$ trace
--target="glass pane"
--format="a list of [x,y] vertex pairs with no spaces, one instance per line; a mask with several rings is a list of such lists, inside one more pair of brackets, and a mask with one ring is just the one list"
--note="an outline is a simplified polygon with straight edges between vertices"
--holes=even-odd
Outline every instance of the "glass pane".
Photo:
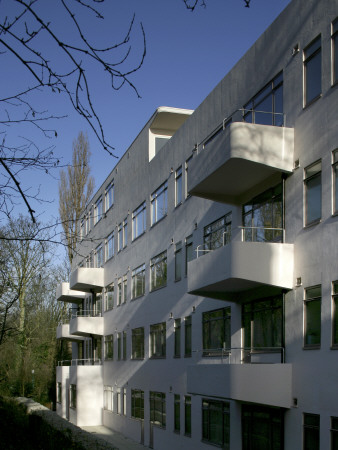
[[319,52],[308,61],[306,63],[306,79],[305,83],[306,83],[305,87],[306,91],[306,104],[321,94],[321,52]]
[[305,345],[313,345],[320,344],[321,332],[321,300],[314,300],[306,303],[306,328]]
[[[338,81],[338,33],[334,36],[333,41],[334,50],[333,58],[333,62],[334,64],[333,69],[334,77],[333,81],[336,82]],[[338,28],[338,20],[336,23],[336,28]]]
[[306,182],[306,224],[310,223],[321,218],[321,176],[319,175],[314,177]]

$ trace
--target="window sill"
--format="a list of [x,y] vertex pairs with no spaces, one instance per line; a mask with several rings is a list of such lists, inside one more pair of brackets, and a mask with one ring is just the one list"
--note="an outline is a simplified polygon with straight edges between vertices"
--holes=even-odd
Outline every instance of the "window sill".
[[330,350],[338,350],[338,344],[333,344],[332,346],[331,344]]
[[185,353],[184,358],[190,358],[193,356],[190,354],[186,354]]
[[106,310],[102,313],[104,314],[108,312],[113,311],[113,307],[111,308]]
[[182,205],[182,201],[178,203],[175,205],[175,210],[178,208],[180,208],[178,207]]
[[141,361],[145,359],[144,357],[132,357],[131,360],[134,361]]
[[320,218],[318,219],[317,219],[305,225],[304,224],[304,229],[306,229],[319,224],[321,223],[321,218]]
[[150,228],[151,228],[151,229],[164,220],[167,216],[167,215],[166,213],[163,217],[152,224]]
[[320,350],[321,346],[320,344],[314,344],[312,345],[305,345],[303,346],[303,350]]
[[136,297],[134,297],[130,300],[132,301],[137,300],[145,295],[145,293],[141,294]]
[[143,232],[134,238],[132,239],[132,243],[133,243],[142,237],[146,232],[146,230],[143,231]]
[[321,93],[318,95],[310,101],[305,105],[303,106],[303,110],[305,110],[312,105],[319,99],[322,97],[322,93]]
[[166,359],[166,356],[164,355],[162,356],[150,356],[149,360],[150,359],[155,360],[162,359]]
[[162,285],[158,287],[156,287],[151,290],[150,291],[150,292],[154,292],[166,287],[167,285],[168,284],[163,284],[165,285]]
[[178,282],[182,280],[182,277],[175,279],[174,282]]

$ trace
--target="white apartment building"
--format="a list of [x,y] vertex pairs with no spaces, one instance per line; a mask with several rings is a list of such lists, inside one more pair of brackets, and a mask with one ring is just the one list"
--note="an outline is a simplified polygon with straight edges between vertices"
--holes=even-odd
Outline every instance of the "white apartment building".
[[72,306],[71,320],[57,329],[58,338],[72,340],[73,360],[59,362],[57,369],[57,413],[80,426],[102,424],[154,449],[206,449],[216,447],[232,450],[338,450],[338,118],[338,0],[293,0],[195,111],[161,107],[152,116],[83,212],[80,244],[69,282],[60,284],[56,297]]

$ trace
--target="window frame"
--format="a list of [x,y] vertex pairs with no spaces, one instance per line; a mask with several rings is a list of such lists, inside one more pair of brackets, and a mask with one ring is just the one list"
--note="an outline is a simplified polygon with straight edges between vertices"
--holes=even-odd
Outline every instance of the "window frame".
[[70,384],[69,391],[69,404],[70,408],[75,409],[77,408],[77,395],[76,388],[77,388],[76,384]]
[[94,253],[95,262],[95,266],[96,268],[100,268],[104,266],[104,258],[103,245],[101,242],[95,249],[95,255]]
[[[310,105],[322,96],[322,48],[321,35],[319,34],[304,48],[303,53],[303,106],[304,108]],[[307,99],[308,91],[307,83],[308,81],[309,63],[315,59],[319,55],[320,62],[320,86],[319,93],[315,95],[311,98]],[[319,47],[316,47],[317,42],[319,42]],[[313,50],[310,49],[315,46]],[[309,55],[306,53],[310,51]]]
[[138,327],[133,329],[132,330],[132,350],[131,359],[136,360],[143,360],[145,357],[145,342],[144,327]]
[[103,200],[101,195],[96,201],[94,207],[94,226],[101,221],[101,220],[103,216]]
[[[314,450],[315,440],[318,442],[317,449],[315,450],[320,450],[320,415],[316,414],[308,413],[303,413],[303,450]],[[311,447],[307,447],[306,443],[308,439],[312,442]],[[311,424],[310,419],[318,421],[318,424]],[[306,423],[307,420],[310,423]]]
[[[151,195],[150,199],[151,211],[151,226],[153,226],[167,216],[168,208],[168,182],[166,181],[160,185]],[[159,203],[162,202],[163,197],[163,211],[160,217],[158,212],[159,210]]]
[[337,449],[338,439],[338,417],[332,416],[331,417],[331,426],[330,430],[331,440],[331,450],[333,450]]
[[[132,270],[132,292],[131,297],[132,299],[136,299],[144,295],[145,293],[145,263],[144,263]],[[141,281],[141,289],[140,294],[138,288],[139,284],[138,281]]]
[[338,349],[338,281],[333,281],[332,284],[332,331],[331,348],[334,349]]
[[104,410],[113,412],[114,403],[113,398],[114,394],[113,387],[109,385],[105,385],[104,388]]
[[[210,223],[203,228],[203,249],[211,251],[221,247],[231,242],[231,230],[232,216],[232,212],[230,212]],[[220,231],[221,235],[219,236]],[[226,237],[224,238],[225,233]]]
[[[114,286],[114,282],[111,283],[105,287],[105,292],[104,290],[105,296],[105,311],[108,311],[113,309],[114,307],[114,296],[115,292]],[[112,298],[109,299],[109,293],[112,293]]]
[[[208,311],[202,312],[202,337],[203,357],[214,356],[219,356],[224,354],[224,352],[230,353],[231,349],[231,306]],[[223,334],[222,338],[223,346],[215,348],[209,344],[207,347],[207,342],[210,342],[214,340],[213,335],[215,331],[215,326],[211,325],[216,324],[217,330],[219,327],[219,323],[222,323],[223,329]],[[222,316],[212,317],[212,314],[222,313]]]
[[334,19],[331,25],[331,35],[332,55],[332,86],[333,86],[338,83],[338,18]]
[[175,282],[181,281],[182,277],[182,241],[180,241],[175,244],[174,260],[175,260],[174,266],[175,268],[174,278]]
[[115,195],[114,188],[114,181],[111,181],[107,186],[105,190],[105,212],[107,212],[114,204],[114,193]]
[[105,335],[104,338],[104,358],[106,361],[115,359],[114,358],[114,335],[112,334],[109,335]]
[[166,394],[161,392],[153,391],[149,391],[150,415],[150,422],[155,426],[165,429],[166,427]]
[[184,187],[185,193],[184,191],[185,200],[186,200],[191,197],[191,195],[188,191],[188,176],[189,166],[193,158],[193,153],[185,162],[185,180]]
[[167,250],[164,251],[153,257],[150,261],[150,292],[152,292],[163,287],[167,286]]
[[[332,214],[337,216],[338,212],[338,148],[337,148],[332,151]],[[337,46],[338,48],[338,44],[337,42]]]
[[180,394],[174,394],[174,421],[173,419],[174,425],[174,432],[179,434],[180,433],[181,425],[180,427],[181,416],[180,407],[181,405]]
[[[133,241],[144,234],[146,231],[146,201],[142,203],[133,211],[132,216],[132,239]],[[137,232],[139,228],[139,224],[141,220],[141,231]]]
[[183,178],[182,165],[176,169],[175,174],[175,207],[177,207],[182,204],[183,198]]
[[185,238],[185,277],[189,276],[188,275],[188,263],[194,259],[193,256],[193,235],[191,234]]
[[135,419],[142,420],[144,420],[144,391],[139,389],[132,389],[131,392],[131,417]]
[[56,402],[60,404],[62,403],[62,384],[61,382],[57,382],[56,397]]
[[179,318],[174,320],[174,358],[180,358],[181,356],[181,319]]
[[149,358],[154,359],[160,359],[166,358],[166,322],[159,323],[150,325],[149,342]]
[[115,252],[115,240],[114,231],[107,236],[105,245],[106,249],[105,254],[105,260],[107,261],[113,257]]
[[119,277],[117,283],[117,306],[120,306],[122,303],[123,294],[122,291],[122,277]]
[[193,356],[192,355],[192,316],[190,315],[191,316],[186,316],[184,319],[184,356],[185,358]]
[[[322,301],[321,284],[309,287],[304,289],[304,345],[303,349],[319,349],[321,345],[321,307]],[[319,336],[318,338],[319,342],[309,342],[308,343],[310,336],[316,336],[313,332],[309,334],[309,318],[310,314],[308,305],[314,304],[314,302],[318,302],[320,306],[319,327]],[[320,289],[320,295],[314,295],[316,296],[311,295],[311,291],[318,290],[316,289]],[[312,325],[311,330],[312,332]]]
[[[322,213],[322,160],[317,160],[317,161],[308,166],[304,170],[304,225],[305,227],[313,225],[318,223],[321,221]],[[312,182],[319,179],[319,184],[320,190],[319,194],[320,206],[319,204],[320,213],[319,217],[316,217],[310,220],[309,220],[308,216],[309,208],[309,182]],[[313,173],[307,173],[318,165],[320,165],[320,169]],[[317,186],[312,187],[314,190]]]
[[191,437],[192,430],[191,425],[191,418],[192,420],[191,413],[192,407],[191,400],[191,396],[185,394],[184,399],[184,424],[185,426],[184,431],[184,435],[190,437]]
[[[221,447],[223,449],[230,450],[230,403],[228,402],[206,398],[202,398],[202,442],[207,442],[213,445]],[[211,427],[215,427],[215,422],[212,416],[213,411],[217,411],[218,409],[222,415],[220,422],[220,426],[222,427],[222,442],[216,442],[212,440],[211,431]]]

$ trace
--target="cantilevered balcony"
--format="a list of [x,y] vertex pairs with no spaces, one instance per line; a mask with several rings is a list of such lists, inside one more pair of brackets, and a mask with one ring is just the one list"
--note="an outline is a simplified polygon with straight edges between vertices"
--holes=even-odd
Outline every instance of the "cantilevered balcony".
[[84,292],[74,290],[70,290],[69,283],[65,282],[61,282],[57,287],[56,291],[56,295],[57,301],[60,301],[72,303],[81,303],[83,300],[85,296]]
[[63,323],[57,326],[57,339],[66,339],[72,341],[81,341],[85,339],[82,337],[70,334],[69,328],[70,328],[69,324],[65,324]]
[[[224,245],[214,250],[205,250],[202,245],[197,248],[197,258],[188,263],[188,293],[219,299],[223,299],[231,301],[237,301],[242,299],[248,291],[256,290],[262,293],[276,294],[293,288],[293,276],[294,248],[293,244],[287,244],[273,241],[267,242],[247,242],[247,238],[258,234],[252,232],[253,227],[247,228],[241,227],[239,232],[230,240],[227,236],[223,240]],[[263,232],[272,240],[275,235],[280,240],[282,230],[276,229],[260,228],[260,236]]]
[[103,335],[104,327],[104,323],[102,315],[99,313],[94,313],[91,311],[80,311],[73,315],[70,321],[69,329],[69,333],[73,335],[82,336],[96,335],[101,336]]
[[294,130],[290,128],[241,122],[234,122],[223,128],[198,147],[197,155],[193,158],[189,166],[188,191],[192,195],[213,200],[238,205],[244,203],[247,199],[248,193],[252,197],[253,188],[262,185],[279,173],[291,173],[293,169],[294,157]]
[[[263,348],[259,352],[252,350],[243,352],[243,349],[227,349],[225,354],[221,357],[205,363],[196,364],[188,367],[187,374],[187,393],[205,396],[228,398],[234,400],[261,404],[278,407],[290,408],[292,404],[292,365],[276,361],[280,355],[278,349],[270,349],[265,353]],[[258,363],[246,363],[248,354]],[[240,360],[237,355],[245,353],[246,357]],[[208,380],[207,384],[204,380]]]
[[71,273],[70,278],[70,288],[84,292],[97,292],[101,291],[104,286],[104,268],[87,268],[81,267],[76,269]]

